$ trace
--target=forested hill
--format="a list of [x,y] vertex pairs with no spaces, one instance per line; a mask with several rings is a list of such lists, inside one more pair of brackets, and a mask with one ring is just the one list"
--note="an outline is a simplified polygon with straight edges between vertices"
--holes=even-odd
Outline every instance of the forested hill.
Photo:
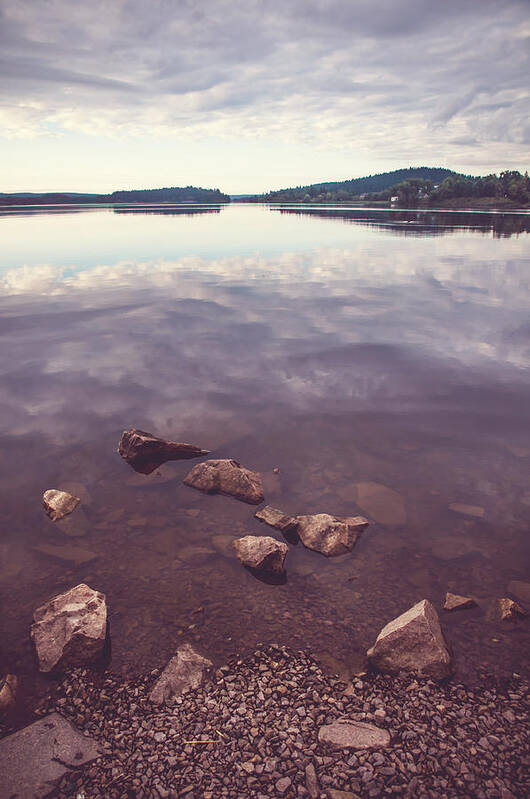
[[67,192],[41,193],[16,193],[12,194],[0,193],[0,205],[63,204],[67,203],[80,204],[133,202],[175,203],[182,202],[213,203],[230,202],[229,196],[223,193],[218,189],[207,189],[189,186],[156,189],[115,191],[110,194],[87,194]]
[[452,170],[443,168],[423,167],[413,167],[341,181],[320,183],[269,192],[270,193],[252,198],[256,201],[285,201],[346,200],[367,193],[382,192],[403,181],[413,179],[428,180],[436,184],[441,183],[446,177],[458,175]]

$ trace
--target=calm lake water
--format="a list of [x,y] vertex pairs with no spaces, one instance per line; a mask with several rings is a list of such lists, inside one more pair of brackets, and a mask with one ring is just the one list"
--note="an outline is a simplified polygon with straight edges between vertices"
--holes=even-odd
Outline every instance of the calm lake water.
[[[270,641],[308,648],[345,676],[362,666],[362,655],[386,622],[426,596],[440,609],[446,591],[477,596],[478,609],[440,616],[461,677],[472,679],[483,663],[500,674],[527,669],[530,621],[503,624],[494,618],[495,599],[509,595],[511,581],[529,581],[530,449],[530,326],[529,215],[427,212],[234,205],[227,207],[164,207],[9,209],[0,214],[0,462],[3,492],[0,549],[2,667],[19,674],[29,695],[41,690],[28,634],[34,608],[53,595],[83,581],[107,594],[111,622],[112,668],[130,675],[165,663],[181,640],[191,640],[217,661]],[[247,533],[277,534],[252,518],[255,508],[225,497],[206,496],[181,484],[194,462],[168,463],[149,478],[134,472],[115,452],[123,428],[136,427],[212,450],[212,457],[232,457],[263,474],[267,502],[289,513],[365,514],[372,522],[351,555],[329,560],[298,545],[289,547],[285,585],[267,585],[242,568],[231,553],[231,538]],[[41,508],[44,489],[65,488],[82,497],[83,505],[66,522],[52,523]]]

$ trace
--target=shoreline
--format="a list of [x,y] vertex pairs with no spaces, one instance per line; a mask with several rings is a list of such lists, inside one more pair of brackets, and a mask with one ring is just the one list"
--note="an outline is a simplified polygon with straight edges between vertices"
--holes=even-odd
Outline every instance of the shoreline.
[[[294,651],[272,644],[217,669],[204,685],[159,707],[148,701],[148,694],[161,668],[130,681],[108,672],[98,673],[86,668],[75,669],[54,685],[37,710],[39,717],[55,710],[100,744],[102,755],[98,760],[63,777],[53,794],[57,799],[125,797],[144,799],[205,799],[278,796],[318,799],[359,799],[382,796],[418,796],[447,799],[460,796],[481,799],[514,799],[525,794],[525,765],[529,763],[528,716],[528,681],[516,673],[502,682],[485,674],[481,686],[472,688],[450,680],[438,684],[409,674],[394,676],[371,673],[354,677],[350,683],[325,675],[317,661],[304,651]],[[391,735],[389,745],[371,749],[338,749],[319,740],[319,729],[341,719],[373,725]]]

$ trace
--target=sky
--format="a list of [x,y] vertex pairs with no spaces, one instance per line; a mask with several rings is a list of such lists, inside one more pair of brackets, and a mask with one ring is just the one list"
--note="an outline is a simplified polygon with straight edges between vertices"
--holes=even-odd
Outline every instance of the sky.
[[0,191],[89,191],[195,185],[236,193],[251,193],[327,180],[339,180],[410,166],[444,166],[475,175],[528,167],[530,147],[530,0],[218,0],[0,0]]

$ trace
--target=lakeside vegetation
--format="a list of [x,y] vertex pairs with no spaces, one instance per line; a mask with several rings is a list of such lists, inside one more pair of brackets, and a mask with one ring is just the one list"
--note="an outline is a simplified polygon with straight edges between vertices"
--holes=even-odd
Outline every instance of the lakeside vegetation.
[[418,167],[393,171],[350,180],[314,184],[275,191],[247,199],[252,202],[278,202],[320,204],[343,202],[394,204],[402,207],[425,206],[460,207],[464,205],[473,205],[481,207],[524,207],[530,203],[530,180],[527,174],[509,170],[485,176],[464,175],[445,168]]
[[124,203],[129,202],[179,203],[183,202],[202,203],[230,203],[230,197],[217,189],[207,189],[191,186],[185,187],[170,187],[158,189],[126,190],[115,191],[109,194],[66,193],[0,193],[0,204],[7,205],[62,204]]

